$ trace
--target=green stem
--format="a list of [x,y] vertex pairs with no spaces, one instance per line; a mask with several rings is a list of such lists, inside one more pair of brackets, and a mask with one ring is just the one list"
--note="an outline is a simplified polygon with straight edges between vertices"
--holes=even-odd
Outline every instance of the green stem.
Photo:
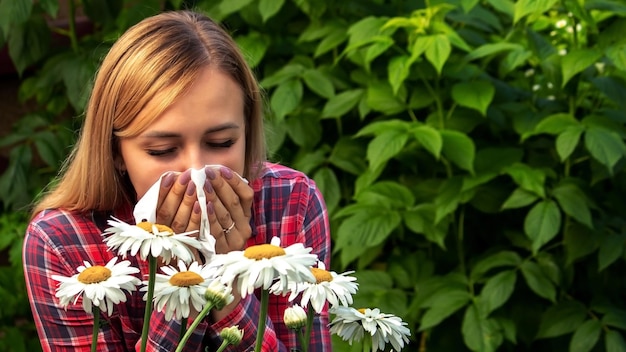
[[265,322],[267,314],[269,298],[269,291],[265,289],[262,291],[260,312],[259,319],[257,327],[257,332],[255,348],[255,352],[261,352],[262,343],[265,329]]
[[362,341],[363,341],[363,345],[362,343],[363,348],[363,352],[371,352],[372,350],[372,337],[366,332],[364,337]]
[[304,341],[302,343],[303,352],[307,352],[310,344],[310,339],[311,337],[313,320],[315,315],[315,311],[311,303],[309,302],[307,311],[306,332],[304,337]]
[[188,318],[187,317],[183,317],[181,320],[181,327],[180,329],[179,342],[186,333],[186,330],[188,322]]
[[99,329],[100,314],[100,310],[98,306],[92,306],[92,311],[94,318],[92,334],[92,337],[91,352],[96,352],[97,350],[97,344]]
[[[208,302],[203,309],[194,320],[191,325],[186,331],[184,335],[180,340],[180,342],[175,351],[178,352],[182,351],[186,343],[191,335],[195,330],[204,317],[206,317],[210,311],[214,306],[213,302]],[[220,345],[220,352],[223,348]]]
[[224,351],[227,346],[229,345],[227,341],[223,341],[222,343],[216,352],[220,352]]
[[152,303],[155,283],[157,262],[156,257],[150,256],[148,257],[149,263],[149,279],[148,284],[146,304],[144,316],[144,323],[142,331],[141,352],[145,352],[147,345],[149,326],[150,319],[152,311]]
[[79,48],[76,29],[76,17],[75,19],[76,6],[74,0],[69,0],[69,29],[68,34],[71,42],[71,46],[74,53],[79,53]]

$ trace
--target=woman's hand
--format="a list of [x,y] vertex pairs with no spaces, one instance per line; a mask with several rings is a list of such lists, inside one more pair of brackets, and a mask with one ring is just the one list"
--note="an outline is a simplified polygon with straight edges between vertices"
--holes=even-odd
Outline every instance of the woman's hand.
[[216,240],[216,253],[226,253],[235,250],[243,250],[252,233],[250,222],[252,211],[252,205],[254,192],[248,183],[243,180],[230,169],[223,166],[218,169],[208,167],[204,169],[208,178],[205,185],[207,201],[207,210],[211,231]]
[[[206,180],[204,188],[207,204],[207,213],[210,226],[210,232],[216,240],[216,253],[225,253],[235,250],[242,250],[252,232],[250,225],[252,203],[254,192],[250,186],[230,169],[223,166],[219,168],[205,166]],[[187,170],[181,174],[171,172],[162,177],[156,214],[157,223],[169,226],[176,233],[199,230],[201,219],[201,209],[197,199],[196,186],[191,180],[191,171]]]

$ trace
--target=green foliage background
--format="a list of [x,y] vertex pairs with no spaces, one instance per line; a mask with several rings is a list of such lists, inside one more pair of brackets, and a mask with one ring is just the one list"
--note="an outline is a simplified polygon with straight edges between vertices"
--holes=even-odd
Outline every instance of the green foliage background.
[[[38,106],[37,111],[21,118],[0,145],[11,150],[9,167],[0,178],[0,248],[9,254],[10,266],[0,267],[0,349],[29,352],[37,348],[21,271],[21,242],[28,215],[24,209],[57,172],[76,134],[90,83],[101,58],[118,35],[140,19],[165,9],[195,7],[223,23],[233,34],[255,69],[267,96],[268,140],[273,159],[304,171],[315,179],[325,195],[331,219],[333,239],[333,271],[355,269],[360,287],[354,307],[374,307],[404,317],[412,331],[410,351],[626,351],[626,289],[625,284],[626,196],[626,5],[621,0],[459,0],[453,1],[349,0],[248,0],[194,1],[68,0],[70,18],[81,12],[94,24],[88,35],[76,36],[75,23],[56,29],[49,20],[58,14],[59,0],[0,0],[0,45],[6,46],[22,78],[20,100]],[[51,33],[69,38],[67,46],[49,45]],[[335,339],[335,351],[356,351],[360,348]]]

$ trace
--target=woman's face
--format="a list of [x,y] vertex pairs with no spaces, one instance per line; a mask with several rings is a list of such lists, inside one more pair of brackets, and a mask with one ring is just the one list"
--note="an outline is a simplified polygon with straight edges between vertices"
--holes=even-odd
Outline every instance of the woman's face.
[[208,164],[222,164],[243,175],[245,159],[245,128],[243,94],[239,85],[226,74],[210,67],[202,70],[198,78],[189,89],[152,124],[138,136],[120,139],[120,151],[123,163],[137,194],[140,199],[164,172],[171,171],[181,172],[190,168],[200,168]]

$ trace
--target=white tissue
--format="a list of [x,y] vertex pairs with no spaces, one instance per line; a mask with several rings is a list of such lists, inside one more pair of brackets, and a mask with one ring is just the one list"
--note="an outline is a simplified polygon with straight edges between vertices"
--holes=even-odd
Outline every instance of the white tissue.
[[[223,165],[205,165],[205,167],[200,169],[191,169],[191,181],[196,185],[196,192],[201,211],[201,219],[198,239],[202,245],[200,251],[208,262],[215,253],[215,239],[211,234],[206,205],[206,196],[204,190],[204,186],[206,178],[205,168],[212,167],[210,168],[219,169]],[[166,172],[158,178],[158,180],[149,189],[141,199],[137,203],[134,208],[133,215],[137,224],[142,221],[147,221],[152,223],[156,223],[156,210],[160,188],[161,181]],[[232,172],[241,178],[244,182],[249,183],[246,179],[234,172]]]

